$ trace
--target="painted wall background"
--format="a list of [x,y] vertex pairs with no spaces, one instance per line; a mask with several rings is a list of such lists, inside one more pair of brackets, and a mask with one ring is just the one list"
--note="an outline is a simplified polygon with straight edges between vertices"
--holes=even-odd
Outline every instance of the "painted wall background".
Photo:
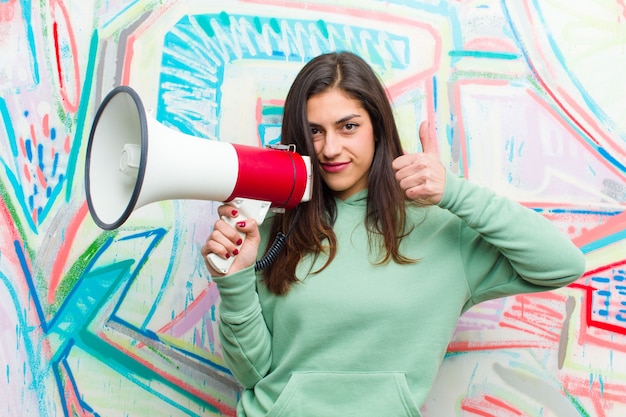
[[392,97],[407,150],[416,151],[418,122],[428,117],[437,133],[441,156],[450,169],[537,210],[558,225],[586,254],[588,266],[585,276],[565,289],[542,294],[507,298],[479,305],[462,317],[437,382],[423,410],[425,416],[569,416],[620,417],[626,414],[626,5],[625,0],[456,0],[321,1],[260,0],[164,1],[0,0],[0,416],[233,416],[238,387],[224,366],[216,330],[218,295],[198,253],[214,219],[212,202],[176,201],[154,204],[138,210],[123,227],[110,233],[100,230],[88,215],[83,182],[85,146],[94,112],[106,93],[115,85],[132,85],[157,120],[175,129],[210,139],[262,145],[278,140],[282,102],[293,77],[306,60],[333,49],[349,49],[365,57],[378,70]]

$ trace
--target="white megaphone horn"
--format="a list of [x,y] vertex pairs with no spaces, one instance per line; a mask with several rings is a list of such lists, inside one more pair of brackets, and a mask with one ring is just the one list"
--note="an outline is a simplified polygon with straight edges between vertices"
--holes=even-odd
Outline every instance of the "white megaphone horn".
[[[242,218],[254,218],[260,225],[270,207],[278,209],[291,209],[311,198],[311,170],[309,157],[300,155],[291,149],[282,150],[239,145],[196,137],[169,128],[147,116],[139,96],[131,87],[121,86],[115,88],[107,95],[98,109],[91,129],[86,153],[85,184],[87,201],[90,213],[96,224],[103,229],[112,230],[121,226],[135,209],[161,200],[189,199],[225,202],[237,206],[239,215],[236,219],[224,219],[233,225]],[[223,259],[211,253],[208,260],[216,270],[226,274],[234,258]]]

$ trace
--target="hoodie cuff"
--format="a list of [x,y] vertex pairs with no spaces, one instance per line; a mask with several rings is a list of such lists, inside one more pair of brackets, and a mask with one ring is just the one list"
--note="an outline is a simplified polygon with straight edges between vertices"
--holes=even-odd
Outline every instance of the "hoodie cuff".
[[251,306],[258,304],[258,296],[256,290],[256,275],[254,271],[254,267],[249,267],[233,274],[221,277],[211,277],[216,284],[221,298],[220,308],[222,312],[233,314],[241,313],[249,310]]

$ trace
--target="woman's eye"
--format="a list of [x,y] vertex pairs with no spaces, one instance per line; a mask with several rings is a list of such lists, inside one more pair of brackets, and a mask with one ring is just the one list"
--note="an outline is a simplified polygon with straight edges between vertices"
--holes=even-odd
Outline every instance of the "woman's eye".
[[358,125],[354,123],[348,123],[344,125],[344,130],[349,131],[355,130]]
[[310,131],[311,131],[311,135],[314,140],[318,140],[322,135],[322,131],[320,129],[312,127]]

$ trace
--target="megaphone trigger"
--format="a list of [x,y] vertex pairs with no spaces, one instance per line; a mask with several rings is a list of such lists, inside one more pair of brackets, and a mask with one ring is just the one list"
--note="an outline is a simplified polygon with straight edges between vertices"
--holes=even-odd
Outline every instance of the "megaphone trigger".
[[[242,198],[237,198],[225,204],[235,207],[238,211],[238,215],[234,217],[229,217],[223,216],[220,218],[234,228],[237,222],[246,219],[254,219],[260,225],[264,220],[271,205],[271,202]],[[234,256],[226,259],[220,257],[214,253],[210,253],[207,257],[209,264],[217,271],[223,274],[227,273],[235,259]],[[244,233],[238,231],[243,243],[247,237]]]

